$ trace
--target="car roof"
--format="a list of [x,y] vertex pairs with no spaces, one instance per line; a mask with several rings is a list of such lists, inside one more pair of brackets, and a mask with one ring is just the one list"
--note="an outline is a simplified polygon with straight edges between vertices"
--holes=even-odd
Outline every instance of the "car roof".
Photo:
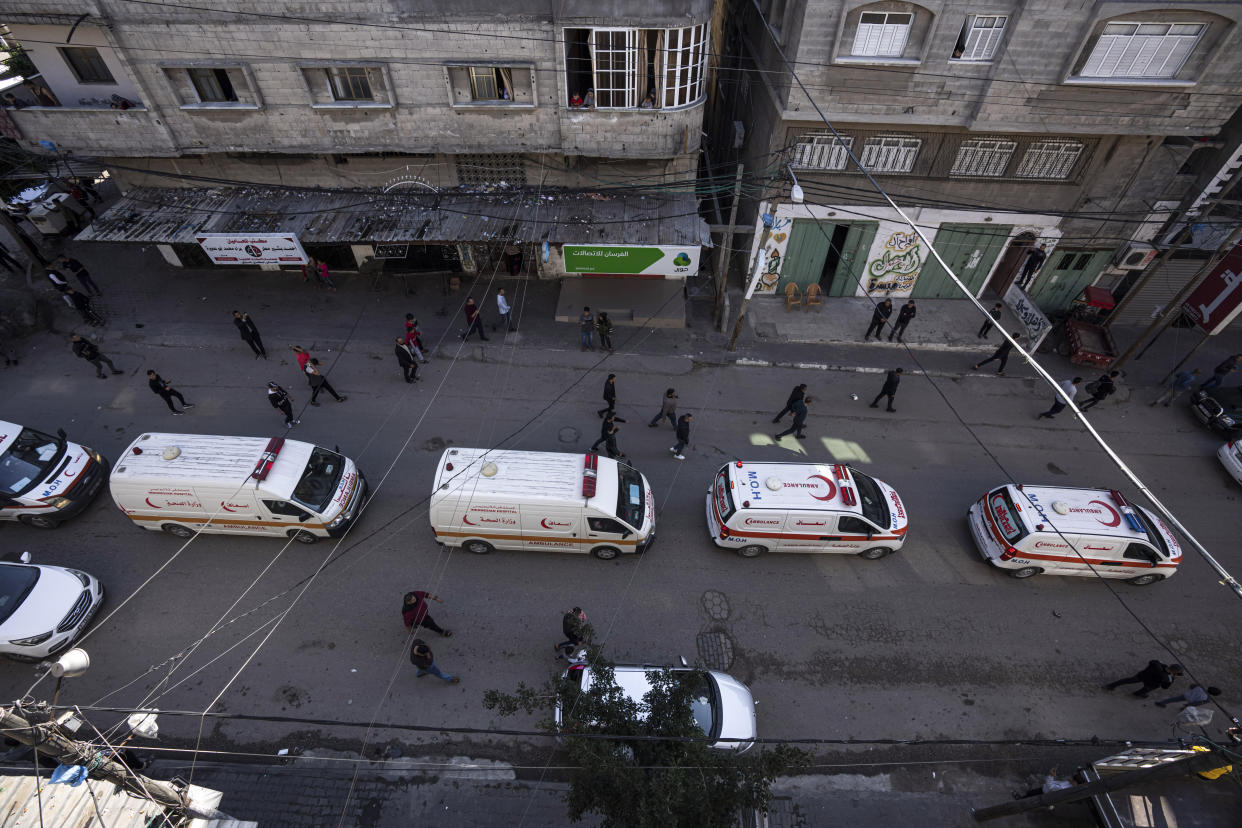
[[1062,533],[1099,535],[1136,540],[1151,541],[1146,532],[1138,531],[1131,527],[1124,516],[1121,504],[1116,501],[1111,490],[1038,485],[1023,485],[1019,488],[1009,485],[1010,495],[1021,509],[1021,514],[1029,530],[1034,531],[1042,524],[1045,531],[1058,531]]

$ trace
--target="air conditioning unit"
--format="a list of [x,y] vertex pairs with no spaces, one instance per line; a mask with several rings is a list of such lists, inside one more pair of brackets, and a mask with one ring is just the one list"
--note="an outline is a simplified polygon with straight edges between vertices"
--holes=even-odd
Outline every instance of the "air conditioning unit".
[[1123,270],[1141,270],[1147,267],[1156,256],[1158,252],[1156,248],[1149,244],[1141,242],[1129,242],[1120,252],[1114,261],[1114,266]]

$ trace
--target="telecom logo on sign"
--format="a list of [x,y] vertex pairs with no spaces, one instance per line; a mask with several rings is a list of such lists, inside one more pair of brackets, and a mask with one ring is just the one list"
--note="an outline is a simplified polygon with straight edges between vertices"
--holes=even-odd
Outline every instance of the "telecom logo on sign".
[[567,273],[595,273],[602,274],[685,277],[698,271],[699,248],[693,247],[606,245],[567,245],[563,246],[565,269]]

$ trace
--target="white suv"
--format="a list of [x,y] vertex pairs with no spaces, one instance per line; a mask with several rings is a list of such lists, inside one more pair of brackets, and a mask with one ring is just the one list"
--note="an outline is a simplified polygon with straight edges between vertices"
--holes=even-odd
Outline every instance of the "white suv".
[[28,564],[29,556],[23,554],[23,563],[0,562],[0,653],[18,661],[38,661],[68,648],[83,632],[101,605],[103,598],[103,587],[96,578],[82,571],[60,567]]

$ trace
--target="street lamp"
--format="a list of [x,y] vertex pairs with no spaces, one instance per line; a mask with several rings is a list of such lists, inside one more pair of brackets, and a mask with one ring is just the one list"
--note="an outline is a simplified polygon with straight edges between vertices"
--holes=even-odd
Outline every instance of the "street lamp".
[[798,204],[804,203],[805,199],[804,192],[797,180],[790,163],[786,163],[786,168],[793,182],[790,194],[791,199],[793,203]]

